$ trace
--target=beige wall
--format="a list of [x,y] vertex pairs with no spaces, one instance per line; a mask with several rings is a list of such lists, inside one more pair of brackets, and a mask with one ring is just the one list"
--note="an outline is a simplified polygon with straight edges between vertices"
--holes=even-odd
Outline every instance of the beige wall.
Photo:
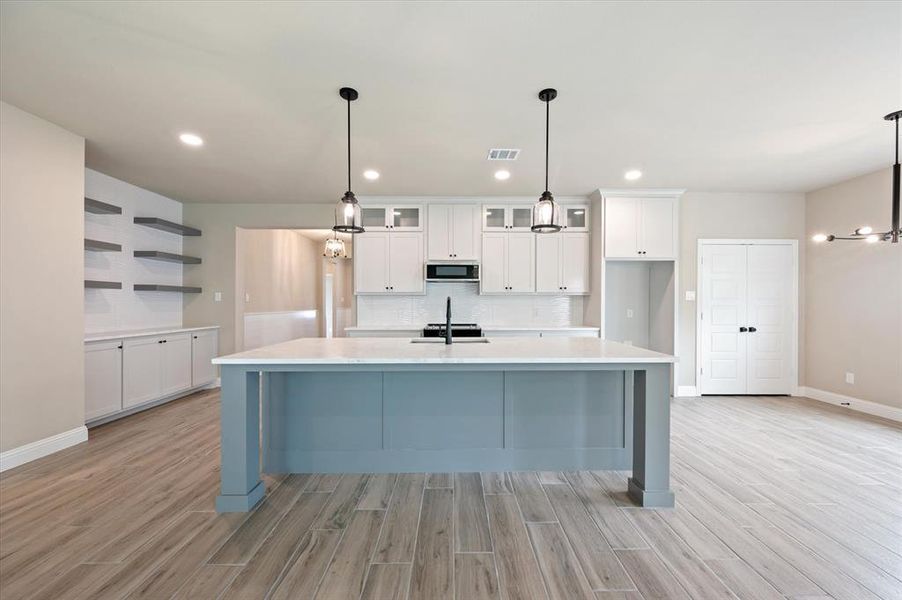
[[[902,244],[849,242],[818,243],[808,242],[808,258],[804,281],[806,289],[806,386],[817,389],[902,408]],[[888,230],[891,217],[892,174],[889,168],[809,193],[806,197],[806,219],[808,238],[815,233],[847,234],[858,226],[869,225],[880,231]],[[854,372],[855,384],[845,384],[845,372]]]
[[244,313],[306,310],[316,310],[321,301],[321,281],[322,245],[294,230],[278,229],[242,229],[240,235],[240,249],[243,272],[244,290],[248,298],[244,304]]
[[84,190],[84,138],[0,101],[0,289],[0,452],[84,426],[83,284]]
[[[204,263],[195,269],[185,269],[184,276],[185,285],[196,285],[204,288],[201,294],[185,295],[183,317],[185,326],[213,324],[220,326],[220,354],[234,352],[236,335],[241,336],[241,329],[236,327],[236,286],[241,282],[236,282],[236,228],[331,228],[333,221],[333,204],[198,204],[186,203],[183,209],[184,223],[202,229],[202,236],[185,238],[184,251],[189,255],[202,257]],[[218,291],[222,293],[222,301],[215,303],[213,294]]]
[[[696,381],[696,302],[684,300],[686,290],[697,290],[697,239],[721,238],[732,239],[790,239],[803,240],[805,236],[805,195],[795,193],[742,193],[686,192],[680,200],[680,250],[679,297],[678,386],[694,386]],[[799,345],[800,385],[804,383],[804,343],[805,317],[803,312],[805,292],[800,281],[800,341]],[[804,272],[805,258],[805,243],[799,242],[800,274]]]

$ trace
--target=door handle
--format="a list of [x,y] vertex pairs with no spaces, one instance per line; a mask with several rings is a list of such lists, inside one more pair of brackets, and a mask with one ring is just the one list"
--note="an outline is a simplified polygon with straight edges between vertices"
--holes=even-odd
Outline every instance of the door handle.
[[740,326],[742,327],[739,327],[739,331],[742,332],[747,332],[748,330],[748,328],[744,326]]
[[757,330],[757,328],[752,326],[751,325],[748,329],[749,332],[756,332]]

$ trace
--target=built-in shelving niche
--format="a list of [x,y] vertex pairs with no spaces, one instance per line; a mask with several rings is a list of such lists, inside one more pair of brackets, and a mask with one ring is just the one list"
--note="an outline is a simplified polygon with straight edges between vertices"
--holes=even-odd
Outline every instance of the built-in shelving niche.
[[88,251],[103,252],[121,252],[121,245],[119,244],[84,238],[84,249]]
[[122,213],[122,208],[117,206],[96,200],[85,197],[84,200],[84,210],[89,213],[109,215]]
[[134,217],[133,222],[136,224],[164,231],[183,236],[201,236],[201,230],[162,219],[154,217]]
[[167,262],[186,264],[201,264],[201,258],[160,251],[134,251],[133,253],[134,257]]
[[203,288],[199,287],[155,284],[134,284],[133,289],[136,291],[173,292],[182,293],[201,293]]
[[87,289],[122,289],[122,283],[120,282],[109,281],[89,280],[84,280],[84,287]]

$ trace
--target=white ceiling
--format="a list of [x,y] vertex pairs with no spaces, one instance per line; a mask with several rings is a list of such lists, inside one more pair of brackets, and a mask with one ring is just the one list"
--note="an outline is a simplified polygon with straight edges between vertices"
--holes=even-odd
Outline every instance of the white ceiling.
[[[354,104],[354,190],[362,195],[537,195],[542,191],[544,109],[535,94],[546,85],[558,88],[560,97],[551,104],[551,190],[558,195],[583,195],[598,187],[675,187],[702,190],[805,191],[891,164],[893,135],[882,115],[902,108],[902,2],[597,3],[531,2],[416,3],[134,2],[3,2],[0,6],[0,95],[2,99],[86,137],[88,167],[187,202],[333,202],[345,191],[345,105],[336,92],[342,84],[357,87],[361,99]],[[522,147],[521,159],[507,166],[514,176],[506,182],[495,181],[485,155],[490,147]],[[203,149],[189,149],[176,140],[181,131],[195,131],[207,140]],[[633,185],[621,178],[627,168],[641,168],[646,175]],[[378,168],[383,178],[373,183],[360,177],[364,168]]]

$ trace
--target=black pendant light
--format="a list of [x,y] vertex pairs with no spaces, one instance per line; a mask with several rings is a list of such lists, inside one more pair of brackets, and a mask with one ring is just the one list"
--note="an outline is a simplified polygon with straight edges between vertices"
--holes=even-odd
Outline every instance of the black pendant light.
[[352,233],[360,233],[364,232],[361,219],[361,211],[359,203],[351,190],[351,145],[350,108],[351,102],[357,100],[359,94],[354,88],[343,87],[339,90],[339,94],[347,103],[347,131],[348,183],[347,190],[336,206],[333,230],[337,232]]
[[899,121],[902,116],[902,110],[885,115],[884,120],[895,122],[895,162],[893,166],[893,179],[891,228],[887,232],[874,232],[872,227],[868,226],[860,227],[848,236],[817,234],[812,237],[813,241],[817,242],[841,240],[849,240],[864,241],[872,243],[881,242],[899,243],[902,238],[902,228],[900,228],[900,173],[899,150]]
[[531,231],[538,233],[552,233],[562,231],[560,208],[554,201],[553,195],[548,189],[548,167],[549,145],[549,103],[557,97],[557,90],[550,88],[541,90],[538,96],[541,101],[545,102],[546,108],[545,164],[545,189],[540,198],[534,206],[532,213],[532,222]]

